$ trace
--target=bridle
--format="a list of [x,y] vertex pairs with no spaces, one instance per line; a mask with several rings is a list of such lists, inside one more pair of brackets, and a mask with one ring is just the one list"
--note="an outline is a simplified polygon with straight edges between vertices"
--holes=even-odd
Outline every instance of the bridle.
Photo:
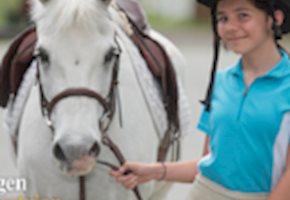
[[[114,116],[116,108],[116,103],[118,96],[118,77],[120,65],[120,61],[121,49],[117,39],[116,33],[114,38],[117,45],[117,49],[114,53],[115,58],[113,66],[112,76],[108,94],[105,98],[100,94],[96,92],[91,89],[82,87],[76,88],[69,88],[55,95],[50,101],[46,98],[41,81],[40,76],[40,62],[39,55],[36,53],[34,57],[36,61],[37,65],[37,79],[39,87],[40,97],[40,101],[42,114],[46,121],[46,122],[52,133],[54,133],[55,128],[54,127],[51,119],[51,115],[56,105],[62,100],[71,97],[78,96],[82,96],[91,98],[95,100],[102,105],[103,109],[103,113],[99,119],[99,128],[102,134],[102,143],[108,147],[114,154],[118,161],[120,165],[124,164],[126,160],[118,147],[114,143],[110,138],[107,133]],[[85,181],[85,177],[79,177],[79,200],[86,200]],[[118,167],[105,161],[98,161],[99,164],[105,165],[115,170],[119,169]],[[142,200],[140,193],[137,187],[133,189],[135,194],[138,200]],[[125,174],[131,173],[129,170]]]
[[[119,63],[119,58],[121,53],[121,49],[115,38],[115,40],[118,48],[116,52],[114,52],[115,58],[114,64],[113,66],[112,77],[109,89],[108,95],[105,97],[91,89],[83,87],[72,88],[66,89],[61,92],[57,94],[49,101],[46,97],[44,93],[43,86],[40,79],[40,61],[37,54],[35,56],[37,64],[37,79],[39,86],[41,106],[41,109],[43,116],[46,120],[47,124],[52,131],[54,131],[54,127],[51,118],[52,111],[59,102],[64,99],[70,97],[78,96],[82,96],[92,98],[102,105],[103,109],[103,113],[99,121],[100,129],[106,132],[113,118],[115,112],[115,108],[116,96],[118,88],[117,87],[118,83]],[[105,121],[106,117],[108,119],[106,124]]]

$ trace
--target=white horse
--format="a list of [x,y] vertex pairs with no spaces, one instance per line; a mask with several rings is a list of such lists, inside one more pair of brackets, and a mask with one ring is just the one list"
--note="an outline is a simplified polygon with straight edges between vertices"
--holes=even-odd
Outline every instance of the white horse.
[[[85,176],[86,200],[127,200],[136,198],[132,192],[125,189],[108,175],[109,168],[96,162],[101,160],[119,166],[117,159],[110,149],[102,143],[103,131],[108,128],[106,132],[109,137],[119,148],[127,161],[156,162],[157,148],[165,130],[166,115],[163,109],[162,114],[158,115],[158,109],[153,111],[146,99],[146,95],[140,79],[140,68],[146,68],[145,63],[141,56],[122,28],[123,20],[113,7],[111,0],[31,0],[31,16],[37,27],[38,40],[35,51],[38,68],[38,83],[32,87],[29,93],[19,129],[17,165],[21,176],[28,179],[28,188],[26,196],[32,198],[36,196],[49,199],[74,200],[79,200],[79,176]],[[168,40],[151,30],[150,34],[165,47],[175,66],[182,68],[184,63],[182,56],[179,52]],[[143,185],[139,188],[143,199],[162,199],[163,194],[154,181]],[[181,116],[181,124],[186,124],[185,116]],[[118,83],[111,81],[117,77]],[[123,122],[121,128],[119,117]],[[112,105],[117,108],[111,110]],[[185,126],[181,126],[183,132]]]

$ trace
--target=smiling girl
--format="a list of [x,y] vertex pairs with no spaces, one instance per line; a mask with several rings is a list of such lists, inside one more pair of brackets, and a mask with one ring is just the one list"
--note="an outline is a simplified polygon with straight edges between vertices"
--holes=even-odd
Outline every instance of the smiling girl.
[[[290,194],[290,101],[290,63],[289,56],[278,43],[283,34],[290,32],[290,0],[198,0],[203,4],[211,8],[213,27],[215,38],[215,54],[211,79],[206,99],[204,103],[205,107],[197,127],[206,133],[205,153],[203,158],[197,161],[188,161],[173,163],[156,163],[152,164],[128,163],[121,167],[119,171],[112,171],[111,175],[128,188],[133,188],[137,185],[152,179],[159,180],[187,182],[194,181],[191,200],[200,200],[290,200]],[[224,44],[227,48],[240,55],[238,62],[233,66],[215,74],[218,58],[220,42]],[[122,175],[128,168],[134,172],[129,175]]]

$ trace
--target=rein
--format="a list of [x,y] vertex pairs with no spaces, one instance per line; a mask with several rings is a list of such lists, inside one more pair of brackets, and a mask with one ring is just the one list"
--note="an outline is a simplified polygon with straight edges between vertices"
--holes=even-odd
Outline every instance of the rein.
[[[114,143],[107,135],[104,131],[104,134],[102,140],[103,144],[109,147],[116,157],[119,162],[120,165],[123,165],[126,161],[123,155],[120,150]],[[99,164],[102,164],[109,167],[113,170],[117,170],[120,168],[116,166],[105,161],[98,161]],[[142,200],[141,194],[140,193],[138,187],[132,188],[137,200]],[[129,174],[133,172],[129,170],[128,170],[124,173],[124,175],[128,175]]]

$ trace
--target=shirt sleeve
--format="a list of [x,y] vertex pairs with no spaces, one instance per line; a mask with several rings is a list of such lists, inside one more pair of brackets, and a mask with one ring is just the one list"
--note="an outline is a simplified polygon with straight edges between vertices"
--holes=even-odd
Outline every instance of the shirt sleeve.
[[203,107],[203,110],[200,116],[199,123],[198,121],[197,128],[202,131],[208,135],[209,135],[209,111],[208,113],[205,109],[205,107]]

